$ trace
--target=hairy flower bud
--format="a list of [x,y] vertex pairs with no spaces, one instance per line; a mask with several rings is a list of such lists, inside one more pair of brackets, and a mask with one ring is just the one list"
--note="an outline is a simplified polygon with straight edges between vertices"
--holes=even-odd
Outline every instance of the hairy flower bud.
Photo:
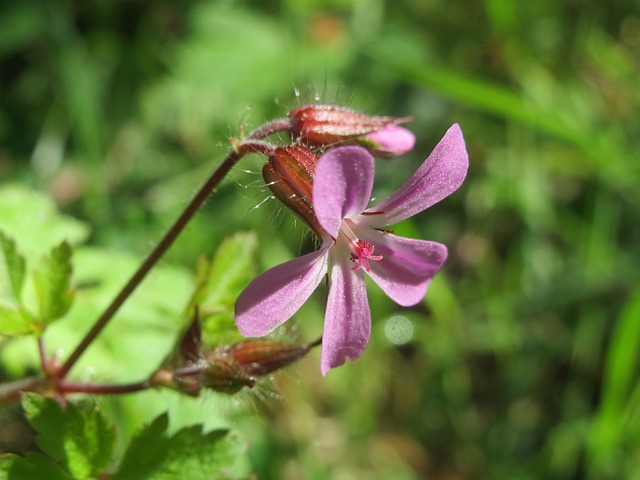
[[253,388],[256,382],[255,378],[251,375],[229,355],[226,349],[215,348],[217,349],[204,352],[204,359],[207,366],[200,375],[201,386],[212,389],[222,393],[233,394],[237,392],[245,386]]
[[242,366],[245,372],[250,375],[262,376],[288,365],[305,356],[312,347],[319,344],[319,340],[309,344],[300,344],[279,342],[266,339],[260,339],[258,340],[246,340],[230,346],[229,350],[229,354],[237,364]]
[[[386,127],[400,124],[409,121],[409,117],[399,118],[383,116],[368,116],[347,108],[328,105],[308,105],[290,111],[289,116],[292,120],[293,126],[292,131],[295,139],[311,147],[324,147],[330,145],[362,144],[365,148],[369,148],[369,141],[359,142],[366,136],[382,130]],[[398,148],[384,148],[389,140],[384,140],[382,148],[372,148],[371,153],[382,152],[386,154],[394,153]],[[402,137],[413,136],[408,130],[399,128],[394,134]],[[397,143],[396,139],[392,139],[392,143]]]
[[309,344],[302,344],[286,343],[263,339],[257,340],[246,340],[230,345],[209,350],[203,352],[203,365],[207,365],[198,376],[200,386],[233,395],[245,386],[253,388],[256,382],[256,377],[262,376],[289,365],[305,356],[312,347],[320,344],[320,340]]
[[318,235],[322,237],[323,231],[314,214],[312,203],[312,194],[313,178],[318,157],[307,148],[298,145],[294,145],[275,149],[262,170],[263,177],[268,187],[277,198],[307,223]]

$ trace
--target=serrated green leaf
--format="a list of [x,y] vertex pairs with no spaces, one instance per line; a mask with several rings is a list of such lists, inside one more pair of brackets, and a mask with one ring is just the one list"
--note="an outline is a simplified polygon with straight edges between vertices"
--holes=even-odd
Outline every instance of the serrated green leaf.
[[9,306],[0,304],[0,335],[8,335],[6,336],[29,334],[37,333],[40,329],[32,316],[25,308],[20,305]]
[[169,438],[164,435],[168,425],[168,415],[165,413],[158,417],[150,424],[144,427],[138,434],[133,437],[120,465],[118,472],[114,478],[124,480],[129,478],[146,479],[151,477],[162,462],[162,459],[166,456],[169,446]]
[[224,478],[228,479],[239,478],[235,472],[238,461],[244,454],[245,447],[235,437],[228,435],[228,430],[217,430],[204,434],[200,425],[184,428],[171,437],[163,436],[168,424],[167,415],[163,414],[133,438],[114,479],[119,480],[134,478],[144,480],[177,480],[185,478],[196,480],[207,480],[213,478]]
[[34,283],[39,309],[39,321],[45,326],[62,317],[69,309],[73,302],[74,292],[70,285],[71,281],[72,266],[71,262],[72,248],[68,242],[64,241],[52,249],[49,256],[45,257],[33,272]]
[[224,472],[234,464],[237,455],[243,454],[244,447],[228,435],[228,430],[215,430],[203,435],[200,424],[182,429],[171,438],[168,454],[163,460],[162,469],[157,479],[174,478],[189,478],[194,480],[227,477]]
[[0,230],[0,303],[10,301],[19,302],[25,274],[25,260],[18,252],[14,241]]
[[37,333],[38,329],[33,317],[21,303],[21,292],[24,281],[26,264],[24,257],[18,253],[15,242],[8,236],[0,230],[0,335],[16,335]]
[[221,343],[228,339],[222,337],[235,330],[234,315],[234,307],[236,299],[241,292],[255,276],[255,258],[258,244],[257,235],[253,232],[239,232],[224,240],[218,248],[210,264],[207,274],[207,280],[201,283],[199,292],[194,295],[195,302],[199,304],[202,323],[203,342],[210,345]]
[[115,443],[115,430],[106,417],[94,405],[86,410],[82,410],[73,403],[68,403],[64,410],[54,399],[49,399],[33,393],[25,393],[23,399],[22,404],[30,423],[39,433],[36,442],[43,452],[55,459],[61,461],[74,478],[83,479],[91,477],[101,472],[110,460]]
[[0,456],[0,480],[32,480],[36,479],[57,480],[70,480],[73,478],[66,473],[53,461],[49,458],[37,452],[29,452],[23,457],[11,454]]

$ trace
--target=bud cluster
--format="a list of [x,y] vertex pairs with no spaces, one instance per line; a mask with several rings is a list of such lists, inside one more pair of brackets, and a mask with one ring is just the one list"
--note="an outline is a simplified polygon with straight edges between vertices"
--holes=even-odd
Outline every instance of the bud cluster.
[[198,396],[203,388],[229,394],[238,393],[243,387],[254,388],[258,378],[266,375],[291,364],[303,357],[315,346],[320,344],[321,340],[306,344],[281,342],[268,339],[248,339],[231,344],[212,348],[203,346],[197,310],[193,322],[178,343],[178,353],[170,357],[165,363],[165,367],[155,374],[152,380],[153,384],[172,388],[192,396]]
[[399,118],[384,116],[369,116],[347,108],[329,105],[308,105],[290,111],[291,131],[294,145],[274,149],[269,155],[262,172],[266,184],[276,198],[299,216],[319,237],[323,237],[323,231],[315,216],[312,199],[313,179],[319,155],[337,146],[352,145],[360,146],[379,156],[398,155],[405,153],[413,148],[415,141],[413,133],[397,125],[410,121],[409,117]]

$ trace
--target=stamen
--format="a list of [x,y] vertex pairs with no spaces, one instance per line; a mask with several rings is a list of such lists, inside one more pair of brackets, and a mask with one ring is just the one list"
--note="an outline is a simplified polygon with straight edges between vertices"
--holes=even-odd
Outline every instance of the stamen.
[[364,216],[369,216],[386,214],[386,211],[374,211],[368,212],[370,211],[365,211],[360,214]]
[[351,260],[357,262],[356,267],[352,267],[353,272],[359,270],[357,269],[364,268],[368,273],[371,269],[369,260],[377,261],[382,260],[383,256],[379,255],[374,255],[374,246],[370,243],[363,240],[358,240],[353,243],[354,249],[354,253],[351,254]]
[[351,270],[356,271],[363,267],[368,273],[371,269],[369,261],[377,261],[382,260],[383,255],[375,255],[375,249],[374,245],[364,240],[359,239],[352,228],[356,225],[351,219],[343,219],[336,243],[343,243],[347,245],[351,251],[350,259],[357,263]]

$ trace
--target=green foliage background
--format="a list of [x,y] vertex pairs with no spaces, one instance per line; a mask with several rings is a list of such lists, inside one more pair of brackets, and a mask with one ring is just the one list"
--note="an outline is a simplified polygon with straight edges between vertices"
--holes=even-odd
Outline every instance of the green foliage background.
[[[201,421],[210,429],[225,424],[246,440],[252,470],[260,479],[640,478],[638,353],[640,342],[640,221],[640,115],[640,4],[636,1],[598,2],[430,0],[110,1],[15,0],[0,5],[0,217],[0,228],[7,228],[25,254],[42,255],[66,236],[73,244],[88,243],[74,255],[76,283],[93,284],[97,270],[102,287],[51,334],[47,345],[68,351],[183,206],[210,169],[225,155],[228,137],[285,114],[290,107],[309,102],[346,104],[372,114],[411,115],[418,142],[412,155],[377,163],[377,196],[392,192],[418,166],[452,122],[461,123],[472,162],[467,181],[452,197],[396,229],[397,233],[440,241],[450,247],[450,258],[421,305],[411,310],[398,308],[372,285],[370,292],[374,323],[371,345],[360,359],[321,377],[317,352],[257,391],[240,399],[184,399],[165,393],[149,392],[99,403],[118,424],[123,446],[142,423],[169,409],[170,432]],[[211,255],[224,238],[239,230],[257,230],[260,272],[314,246],[294,220],[272,201],[255,208],[269,195],[260,184],[260,160],[255,158],[238,167],[181,237],[143,291],[135,295],[74,373],[101,380],[132,381],[151,371],[167,352],[188,299],[198,256]],[[37,230],[44,222],[20,200],[25,190],[48,194],[66,215],[64,228]],[[38,364],[29,349],[1,339],[2,379],[17,377]],[[321,333],[324,291],[320,290],[295,318],[297,336],[310,341]],[[413,332],[409,341],[398,346],[390,340],[398,324]],[[1,435],[1,449],[16,451],[16,444]],[[13,415],[1,413],[4,426],[17,425]]]

